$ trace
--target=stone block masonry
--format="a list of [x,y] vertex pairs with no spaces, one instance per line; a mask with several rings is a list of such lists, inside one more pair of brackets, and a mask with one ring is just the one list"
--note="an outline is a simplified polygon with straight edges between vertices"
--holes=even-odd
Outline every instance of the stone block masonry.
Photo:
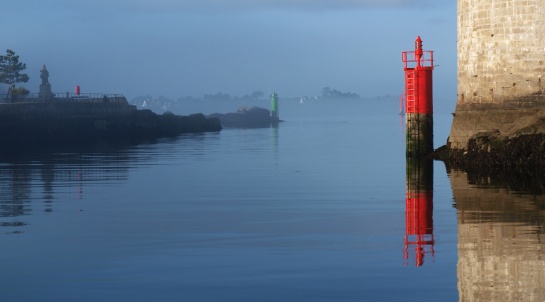
[[[545,0],[458,0],[458,90],[457,105],[449,140],[451,148],[464,149],[471,137],[489,132],[495,132],[502,136],[517,134],[517,127],[528,127],[526,119],[535,119],[539,111],[545,107]],[[503,131],[508,128],[509,134]]]

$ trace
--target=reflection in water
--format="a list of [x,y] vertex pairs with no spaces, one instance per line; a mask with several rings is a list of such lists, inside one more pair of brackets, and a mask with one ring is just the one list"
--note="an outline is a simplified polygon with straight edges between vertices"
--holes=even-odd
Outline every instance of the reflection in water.
[[405,265],[408,265],[411,252],[414,251],[415,255],[415,266],[421,266],[424,264],[424,258],[425,254],[429,254],[433,257],[434,253],[433,218],[433,160],[418,157],[414,158],[407,157],[406,168],[406,228],[404,240],[404,255]]
[[275,160],[279,159],[277,157],[279,153],[279,124],[281,123],[274,123],[271,125],[272,133],[272,139],[274,148]]
[[503,187],[487,185],[482,178],[479,185],[472,185],[466,173],[455,171],[449,172],[458,218],[458,288],[460,301],[545,301],[545,243],[543,234],[545,233],[545,196],[539,195],[517,193]]
[[[94,146],[90,147],[77,147],[63,148],[62,151],[51,149],[20,150],[0,153],[0,226],[11,227],[18,227],[27,225],[23,217],[38,209],[42,206],[34,201],[43,201],[43,211],[47,213],[53,212],[53,201],[67,197],[62,195],[70,194],[75,199],[82,199],[85,184],[93,183],[114,183],[120,180],[127,180],[129,164],[137,160],[130,151],[129,147],[119,147]],[[20,231],[12,230],[13,234]]]

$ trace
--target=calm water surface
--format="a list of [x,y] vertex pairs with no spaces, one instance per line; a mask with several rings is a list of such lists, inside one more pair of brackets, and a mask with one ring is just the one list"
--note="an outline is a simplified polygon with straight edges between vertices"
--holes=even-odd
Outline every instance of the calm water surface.
[[[1,247],[0,296],[3,301],[453,301],[478,297],[482,293],[473,286],[470,268],[478,258],[494,263],[489,257],[501,257],[490,250],[480,252],[474,243],[484,239],[459,234],[459,201],[472,202],[462,195],[455,201],[451,182],[441,161],[432,163],[433,224],[427,235],[433,237],[433,243],[422,245],[423,261],[417,260],[416,244],[405,243],[409,223],[406,219],[406,194],[410,189],[406,170],[403,123],[396,114],[396,104],[344,101],[336,103],[283,104],[281,115],[285,121],[277,128],[253,129],[225,129],[219,133],[187,135],[150,144],[120,148],[101,146],[90,148],[16,152],[0,157],[0,243]],[[450,122],[449,116],[435,117],[437,147],[447,139]],[[463,226],[472,229],[471,234],[482,227],[481,221],[464,219]],[[462,190],[480,190],[457,177]],[[460,249],[467,257],[459,258],[458,240],[468,243]],[[490,288],[487,277],[480,277],[482,288]],[[480,274],[495,273],[483,268]],[[513,228],[495,220],[503,228]]]

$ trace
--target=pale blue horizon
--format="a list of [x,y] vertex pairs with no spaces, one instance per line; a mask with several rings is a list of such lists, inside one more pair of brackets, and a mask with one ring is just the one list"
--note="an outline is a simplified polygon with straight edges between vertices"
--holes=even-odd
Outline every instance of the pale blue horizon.
[[172,98],[222,92],[236,96],[258,91],[275,91],[284,96],[319,95],[323,87],[330,87],[345,92],[353,92],[365,97],[400,93],[403,88],[403,68],[400,52],[412,49],[416,36],[421,36],[426,50],[435,51],[434,96],[438,107],[453,109],[456,101],[456,1],[357,0],[336,1],[330,0],[251,1],[247,0],[220,1],[216,0],[158,1],[130,0],[67,1],[8,0],[0,14],[0,23],[5,30],[2,54],[7,49],[13,49],[26,64],[30,81],[22,85],[36,93],[40,84],[39,70],[45,63],[50,73],[50,81],[55,92],[73,91],[75,85],[81,86],[82,92],[121,93],[130,98],[147,94]]

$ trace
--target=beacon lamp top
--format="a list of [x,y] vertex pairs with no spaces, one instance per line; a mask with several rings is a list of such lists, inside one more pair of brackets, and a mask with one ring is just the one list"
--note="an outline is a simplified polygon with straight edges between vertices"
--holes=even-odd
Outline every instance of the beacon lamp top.
[[420,37],[421,36],[418,36],[415,41],[415,57],[416,57],[418,62],[417,66],[421,67],[420,61],[423,55],[422,41]]

